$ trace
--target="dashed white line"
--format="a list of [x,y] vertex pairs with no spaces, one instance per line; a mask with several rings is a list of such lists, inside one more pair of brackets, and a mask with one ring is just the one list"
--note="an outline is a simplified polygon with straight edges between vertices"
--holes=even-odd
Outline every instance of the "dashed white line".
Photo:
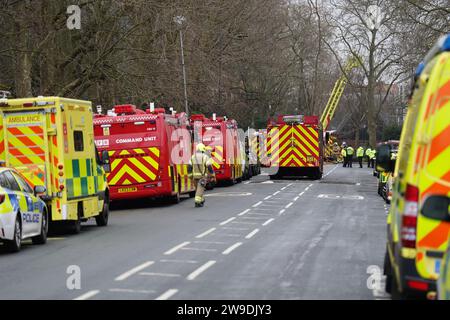
[[268,199],[272,198],[272,196],[268,196],[263,199],[265,200],[270,200]]
[[225,225],[231,222],[237,218],[235,217],[233,217],[220,223],[221,226]]
[[170,289],[155,299],[156,300],[167,300],[169,299],[179,291],[178,289]]
[[273,196],[274,196],[280,193],[282,191],[278,191],[274,193],[273,192]]
[[280,189],[280,190],[284,191],[287,187],[284,187]]
[[246,214],[252,210],[250,209],[246,209],[246,210],[238,214],[238,216],[242,216]]
[[160,262],[165,263],[181,263],[194,264],[198,263],[198,261],[192,260],[177,260],[165,259],[161,259]]
[[155,293],[155,291],[153,290],[138,290],[130,289],[116,288],[112,288],[107,290],[110,292],[117,293],[131,293],[148,294]]
[[301,197],[298,196],[296,197],[295,197],[293,201],[296,201],[294,202],[299,201],[297,200]]
[[300,197],[304,195],[305,192],[304,191],[299,194]]
[[227,243],[216,241],[195,241],[192,243],[203,244],[216,244],[218,245],[225,244]]
[[255,208],[262,204],[264,202],[260,201],[259,202],[253,205],[252,207]]
[[208,235],[216,230],[216,228],[212,228],[208,230],[203,233],[200,234],[195,237],[198,239],[199,239],[204,237]]
[[201,266],[186,277],[186,279],[191,281],[195,279],[202,273],[211,267],[217,262],[212,260],[210,261]]
[[222,252],[223,255],[227,255],[229,254],[244,243],[241,242],[239,242],[231,246]]
[[293,204],[293,202],[291,202],[287,205],[286,205],[285,209],[286,209],[290,208]]
[[245,228],[231,227],[221,227],[225,230],[241,231],[245,231],[250,229],[249,228]]
[[256,229],[254,230],[245,237],[246,239],[250,239],[256,234],[259,232],[259,229]]
[[268,220],[264,223],[263,222],[263,226],[266,226],[275,220],[276,219],[272,218]]
[[279,213],[280,215],[284,214],[286,210],[284,209],[282,209]]
[[138,266],[127,271],[115,278],[115,281],[122,281],[137,273],[150,266],[154,264],[154,261],[148,261]]
[[138,274],[144,276],[166,277],[181,277],[181,275],[180,274],[162,273],[146,272],[142,272]]
[[100,290],[92,290],[72,300],[87,300],[91,298],[100,293]]
[[164,255],[170,255],[174,253],[180,249],[186,246],[187,245],[191,243],[189,242],[184,242],[180,244],[165,252]]
[[215,252],[218,250],[214,249],[208,249],[200,248],[188,247],[184,247],[180,249],[183,250],[193,251],[210,252]]

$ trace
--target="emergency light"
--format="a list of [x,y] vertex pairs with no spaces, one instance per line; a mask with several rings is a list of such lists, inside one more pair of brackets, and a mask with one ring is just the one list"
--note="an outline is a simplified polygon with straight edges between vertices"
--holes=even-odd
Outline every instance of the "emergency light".
[[426,65],[438,54],[444,52],[450,51],[450,33],[446,35],[441,37],[435,45],[428,53],[425,57],[424,59],[419,65],[416,71],[416,77],[419,77],[422,73],[425,68]]

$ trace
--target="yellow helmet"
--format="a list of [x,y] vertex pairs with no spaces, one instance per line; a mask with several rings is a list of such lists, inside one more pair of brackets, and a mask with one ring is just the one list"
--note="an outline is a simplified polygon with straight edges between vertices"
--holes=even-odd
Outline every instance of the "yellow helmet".
[[206,151],[206,147],[203,143],[199,143],[196,148],[197,152],[204,152]]

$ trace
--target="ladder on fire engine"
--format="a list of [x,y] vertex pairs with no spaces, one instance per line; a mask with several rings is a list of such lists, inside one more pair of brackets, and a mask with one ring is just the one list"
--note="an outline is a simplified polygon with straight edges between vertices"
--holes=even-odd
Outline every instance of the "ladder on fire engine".
[[342,76],[336,82],[330,97],[324,111],[321,116],[320,121],[323,130],[326,131],[330,123],[333,118],[338,105],[348,82],[347,74],[353,69],[360,66],[359,60],[354,57],[349,59],[344,67],[344,72]]

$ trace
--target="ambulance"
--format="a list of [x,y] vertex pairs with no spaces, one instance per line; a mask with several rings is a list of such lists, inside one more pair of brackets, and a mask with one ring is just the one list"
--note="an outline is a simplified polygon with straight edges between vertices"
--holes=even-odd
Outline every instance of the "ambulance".
[[[415,86],[402,133],[395,169],[395,181],[392,192],[392,203],[388,216],[388,237],[384,271],[387,277],[386,284],[386,291],[391,293],[393,298],[431,297],[436,290],[436,282],[441,270],[442,259],[448,243],[450,227],[449,219],[442,219],[442,207],[448,212],[448,199],[450,192],[450,34],[440,40],[427,55],[424,61],[417,70]],[[377,166],[382,170],[389,171],[393,164],[391,156],[392,146],[384,145],[377,149]]]
[[277,173],[270,175],[270,179],[281,178],[287,176],[307,176],[313,179],[321,179],[323,172],[323,155],[324,151],[323,142],[323,132],[319,124],[319,117],[315,116],[291,115],[280,115],[276,120],[270,119],[267,130],[268,134],[267,145],[268,158],[270,159],[270,165]]
[[245,150],[242,143],[239,141],[238,126],[236,120],[228,119],[225,117],[218,117],[214,114],[211,119],[206,117],[202,114],[191,115],[190,121],[194,134],[194,144],[202,142],[210,152],[216,177],[217,182],[223,182],[231,184],[242,181],[243,175]]
[[95,149],[93,126],[93,114],[90,102],[56,97],[38,97],[21,99],[0,99],[0,160],[5,161],[7,167],[11,167],[17,170],[32,187],[39,186],[44,186],[46,190],[42,197],[46,203],[50,217],[50,226],[60,225],[74,233],[80,233],[81,222],[95,217],[98,226],[107,226],[109,214],[109,192],[106,181],[105,169],[108,170],[109,166],[107,154],[101,160]]
[[164,108],[154,108],[153,103],[150,108],[145,111],[128,104],[115,106],[107,115],[96,115],[94,121],[95,142],[99,151],[108,153],[111,165],[111,172],[107,175],[111,201],[148,198],[165,198],[175,203],[179,203],[181,195],[187,194],[192,198],[195,194],[195,187],[188,175],[188,165],[192,149],[192,135],[189,129],[189,120],[185,113],[166,113]]

